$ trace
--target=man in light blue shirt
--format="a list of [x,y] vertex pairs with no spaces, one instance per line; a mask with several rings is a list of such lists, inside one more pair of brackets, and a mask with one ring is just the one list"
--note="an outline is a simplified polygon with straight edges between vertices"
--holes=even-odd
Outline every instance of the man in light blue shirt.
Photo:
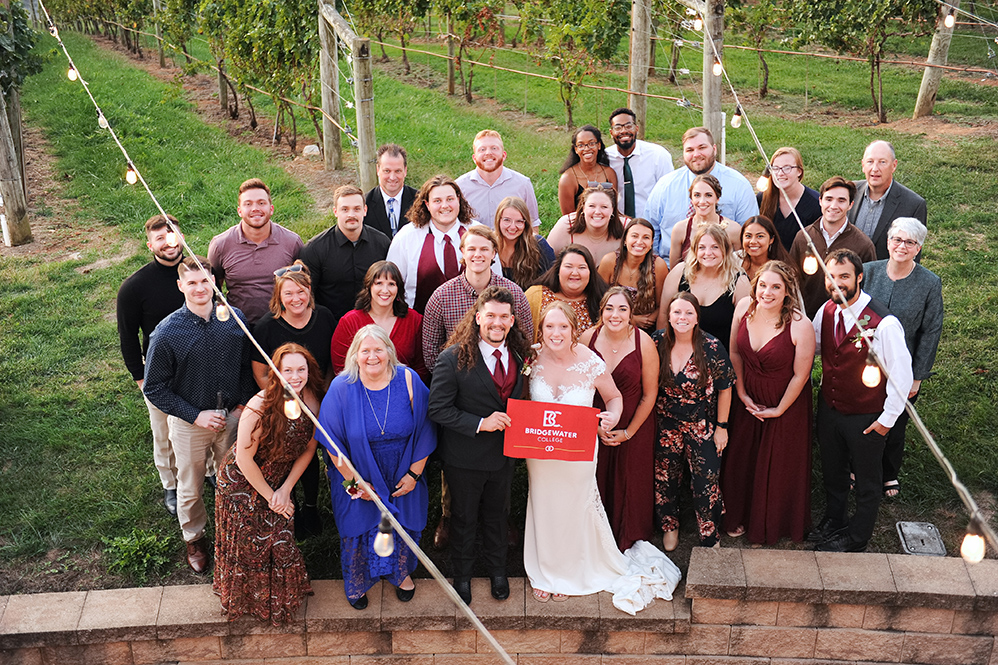
[[741,173],[716,161],[717,148],[709,130],[704,127],[694,127],[685,132],[682,139],[684,167],[667,174],[660,179],[649,196],[645,209],[645,216],[655,227],[654,247],[659,255],[667,260],[669,252],[672,229],[674,225],[690,216],[690,201],[689,188],[697,175],[709,173],[717,178],[722,188],[722,194],[717,207],[718,213],[741,224],[751,217],[759,214],[759,209],[751,184]]

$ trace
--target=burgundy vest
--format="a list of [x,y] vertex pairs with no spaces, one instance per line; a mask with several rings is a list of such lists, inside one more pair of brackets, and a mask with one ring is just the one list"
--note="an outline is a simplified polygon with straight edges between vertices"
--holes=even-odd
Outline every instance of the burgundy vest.
[[[862,375],[868,355],[867,345],[863,343],[861,348],[856,348],[855,337],[859,329],[854,325],[848,330],[841,344],[835,345],[835,310],[839,307],[829,300],[824,306],[821,331],[822,382],[821,391],[826,402],[836,410],[845,414],[872,414],[882,412],[886,399],[886,380],[882,380],[876,388],[867,388],[862,381]],[[863,326],[868,330],[876,328],[883,318],[891,314],[880,301],[872,299],[858,318],[869,316],[869,323]]]
[[[418,313],[423,314],[429,299],[435,290],[445,282],[457,276],[461,271],[458,247],[454,246],[454,250],[457,255],[459,268],[458,273],[446,275],[441,270],[436,260],[433,243],[434,239],[432,231],[428,228],[421,250],[417,266],[416,289],[413,307]],[[465,230],[463,226],[459,226],[458,231],[459,237],[463,236]]]

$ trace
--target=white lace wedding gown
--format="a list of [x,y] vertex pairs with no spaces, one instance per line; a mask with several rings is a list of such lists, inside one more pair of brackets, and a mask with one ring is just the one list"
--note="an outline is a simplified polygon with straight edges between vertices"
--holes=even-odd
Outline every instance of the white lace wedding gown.
[[[529,487],[524,544],[524,566],[531,585],[540,590],[574,596],[606,591],[613,593],[613,603],[619,609],[633,615],[657,598],[671,600],[673,591],[681,578],[681,572],[659,549],[645,541],[638,541],[623,554],[617,548],[598,490],[595,476],[596,460],[591,462],[527,459]],[[595,389],[594,380],[606,371],[605,362],[590,352],[589,357],[568,368],[571,384],[552,387],[545,381],[543,365],[535,364],[530,381],[531,400],[592,407]]]

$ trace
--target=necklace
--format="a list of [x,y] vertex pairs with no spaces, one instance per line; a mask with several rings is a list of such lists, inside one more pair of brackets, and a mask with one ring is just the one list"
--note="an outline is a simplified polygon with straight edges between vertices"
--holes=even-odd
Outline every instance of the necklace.
[[388,392],[385,410],[385,422],[383,426],[378,418],[369,394],[370,391],[364,385],[365,392],[374,417],[382,435],[385,435],[385,429],[387,426],[387,419],[390,402],[390,398],[391,382],[388,383]]
[[[630,331],[628,331],[623,340],[618,344],[616,348],[611,347],[612,354],[617,354],[622,346],[630,339]],[[610,341],[610,336],[609,333],[606,337],[608,344]]]

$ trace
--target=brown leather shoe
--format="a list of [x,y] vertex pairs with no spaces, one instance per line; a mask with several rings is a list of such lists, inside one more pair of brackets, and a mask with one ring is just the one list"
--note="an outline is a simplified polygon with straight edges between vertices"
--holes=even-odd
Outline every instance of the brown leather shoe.
[[187,543],[187,560],[189,565],[196,574],[204,574],[210,571],[211,567],[210,556],[207,545],[207,539],[203,537],[197,540]]
[[434,546],[438,549],[442,549],[446,548],[449,542],[449,518],[442,516],[434,534]]

